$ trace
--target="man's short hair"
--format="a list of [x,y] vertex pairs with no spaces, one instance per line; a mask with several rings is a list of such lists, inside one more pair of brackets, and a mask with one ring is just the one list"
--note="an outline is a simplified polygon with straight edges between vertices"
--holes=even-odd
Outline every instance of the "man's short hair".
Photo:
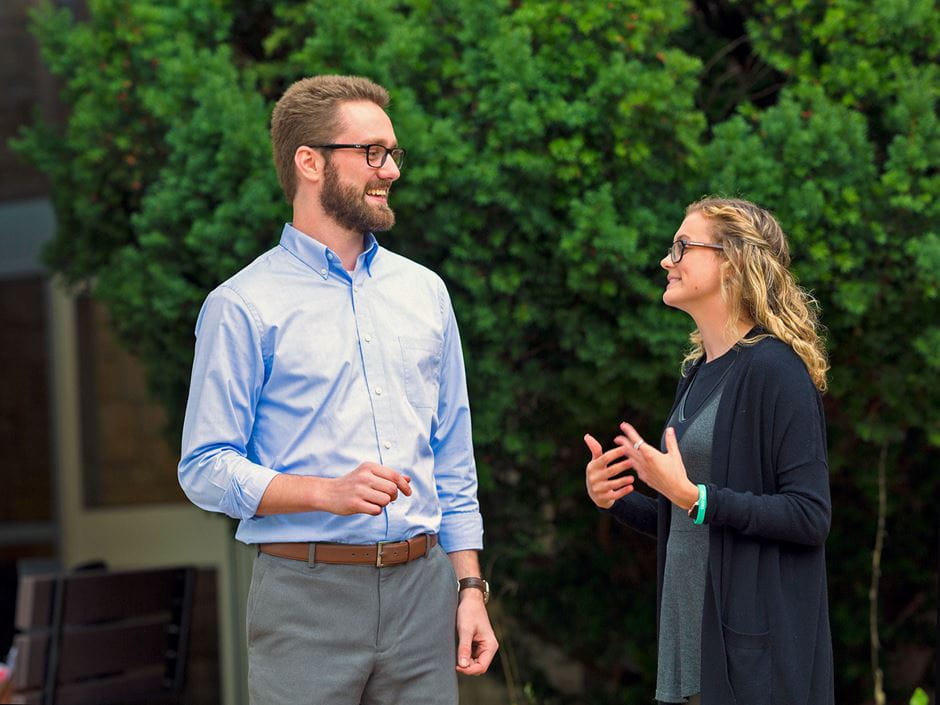
[[307,144],[329,144],[341,130],[339,108],[342,103],[353,101],[371,101],[384,110],[389,102],[388,91],[365,77],[336,75],[322,75],[298,80],[289,87],[275,105],[271,122],[271,135],[274,160],[278,178],[288,203],[292,203],[297,190],[294,156],[298,147]]

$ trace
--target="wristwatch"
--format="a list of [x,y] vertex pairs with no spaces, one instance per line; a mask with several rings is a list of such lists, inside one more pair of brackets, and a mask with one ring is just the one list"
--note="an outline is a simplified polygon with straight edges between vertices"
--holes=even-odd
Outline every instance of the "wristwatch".
[[470,588],[479,589],[483,594],[484,604],[487,604],[490,596],[490,590],[488,582],[484,579],[480,577],[465,577],[457,581],[458,592]]

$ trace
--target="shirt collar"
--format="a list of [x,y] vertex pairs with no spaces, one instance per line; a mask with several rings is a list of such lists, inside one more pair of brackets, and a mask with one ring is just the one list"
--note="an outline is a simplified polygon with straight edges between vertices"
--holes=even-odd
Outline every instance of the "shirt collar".
[[[289,223],[285,223],[281,234],[280,245],[290,252],[317,273],[325,277],[332,267],[343,268],[340,259],[332,250],[319,241],[295,228]],[[373,263],[380,247],[373,233],[369,232],[364,239],[364,250],[357,258],[357,268],[364,266],[368,275],[372,276]]]
[[380,247],[376,238],[373,233],[369,232],[365,237],[364,246],[364,251],[360,256],[370,276],[372,276],[372,269],[374,260],[379,251]]

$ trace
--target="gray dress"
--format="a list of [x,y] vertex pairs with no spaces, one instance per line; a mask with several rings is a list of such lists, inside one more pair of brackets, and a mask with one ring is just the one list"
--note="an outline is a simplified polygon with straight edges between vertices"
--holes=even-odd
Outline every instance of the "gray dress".
[[[708,555],[708,525],[696,525],[683,509],[671,504],[671,522],[667,546],[660,619],[656,699],[665,703],[686,703],[688,697],[700,693],[701,622]],[[697,369],[696,376],[670,418],[667,426],[675,427],[679,447],[689,479],[696,484],[710,482],[712,439],[716,415],[726,374],[733,364],[736,351],[732,350],[714,361]]]

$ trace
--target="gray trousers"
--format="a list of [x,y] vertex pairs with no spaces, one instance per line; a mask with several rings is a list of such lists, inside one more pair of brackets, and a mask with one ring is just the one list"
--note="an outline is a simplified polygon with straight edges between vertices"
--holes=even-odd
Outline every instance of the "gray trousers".
[[250,701],[252,705],[454,705],[457,701],[455,622],[457,602],[456,577],[447,555],[437,545],[428,556],[405,564],[385,567],[312,564],[260,554],[255,558],[247,608],[247,619]]

